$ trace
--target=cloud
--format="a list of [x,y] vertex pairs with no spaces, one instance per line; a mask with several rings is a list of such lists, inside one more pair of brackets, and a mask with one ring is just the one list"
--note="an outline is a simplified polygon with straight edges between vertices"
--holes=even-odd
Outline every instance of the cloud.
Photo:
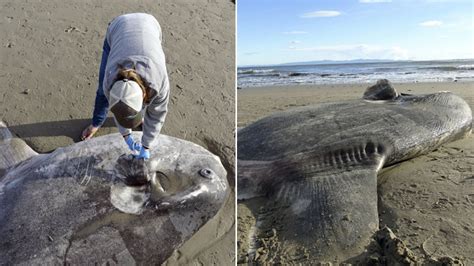
[[387,3],[392,2],[392,0],[359,0],[360,3]]
[[286,51],[303,52],[308,52],[317,60],[327,59],[336,60],[367,59],[390,59],[399,60],[408,59],[408,52],[402,48],[397,46],[389,47],[383,47],[374,45],[360,44],[350,44],[346,45],[322,46],[297,48],[293,46]]
[[281,32],[284,34],[306,34],[309,32],[301,31],[289,31],[285,32]]
[[337,11],[327,10],[319,10],[321,11],[316,11],[302,14],[300,17],[302,18],[306,18],[323,17],[333,17],[341,15],[341,12]]
[[442,25],[444,23],[441,21],[435,20],[431,20],[429,21],[425,21],[420,23],[419,25],[425,27],[438,27]]
[[260,54],[260,52],[245,52],[242,54],[247,55],[253,55]]
[[302,42],[298,40],[293,40],[289,42],[291,43],[289,44],[298,44]]
[[424,2],[429,3],[471,3],[472,0],[424,0]]

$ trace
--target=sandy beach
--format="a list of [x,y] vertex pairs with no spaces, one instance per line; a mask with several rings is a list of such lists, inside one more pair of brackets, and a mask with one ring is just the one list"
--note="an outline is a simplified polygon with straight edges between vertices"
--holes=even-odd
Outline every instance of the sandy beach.
[[[428,154],[385,168],[378,177],[378,207],[380,228],[386,225],[392,229],[398,238],[402,240],[413,253],[420,263],[429,263],[447,256],[453,260],[460,259],[466,266],[474,263],[474,249],[472,245],[474,238],[474,137],[471,133],[469,137],[447,144]],[[238,127],[243,127],[269,114],[299,106],[361,98],[367,84],[343,84],[345,85],[283,86],[238,89]],[[397,91],[410,94],[420,94],[441,91],[450,91],[462,97],[474,110],[474,82],[448,82],[446,83],[416,83],[392,84]],[[238,263],[249,261],[245,251],[249,240],[247,236],[256,220],[251,211],[255,202],[243,201],[238,203]]]
[[[206,225],[190,240],[168,260],[168,264],[232,264],[234,260],[234,126],[234,90],[235,74],[234,44],[235,36],[234,27],[235,5],[230,1],[180,1],[158,2],[149,0],[139,1],[55,1],[3,1],[0,5],[0,33],[2,37],[0,47],[0,119],[5,122],[16,136],[25,140],[35,151],[44,153],[79,141],[82,129],[90,123],[97,86],[98,72],[104,37],[109,21],[123,13],[142,12],[153,14],[161,24],[163,35],[163,42],[171,88],[169,111],[162,133],[194,142],[207,148],[220,157],[228,172],[228,180],[232,187],[231,195],[220,213]],[[117,132],[112,120],[108,119],[97,135],[102,135]]]

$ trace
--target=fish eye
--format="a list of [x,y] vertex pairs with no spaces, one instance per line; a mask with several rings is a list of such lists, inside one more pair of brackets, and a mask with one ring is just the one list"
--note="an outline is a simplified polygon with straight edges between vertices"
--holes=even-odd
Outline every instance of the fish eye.
[[211,178],[214,173],[211,169],[205,168],[204,168],[200,170],[199,173],[202,177],[207,178]]

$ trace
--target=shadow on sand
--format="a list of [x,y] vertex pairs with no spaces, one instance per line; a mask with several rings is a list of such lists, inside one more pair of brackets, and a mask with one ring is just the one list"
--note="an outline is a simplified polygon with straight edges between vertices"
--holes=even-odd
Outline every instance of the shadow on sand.
[[[34,123],[30,124],[17,125],[11,126],[7,125],[8,129],[17,137],[21,138],[46,137],[65,136],[71,138],[75,142],[81,141],[81,134],[84,128],[88,126],[92,121],[89,119],[70,119],[72,120],[55,121]],[[102,128],[111,127],[116,127],[112,117],[108,117],[105,122]]]

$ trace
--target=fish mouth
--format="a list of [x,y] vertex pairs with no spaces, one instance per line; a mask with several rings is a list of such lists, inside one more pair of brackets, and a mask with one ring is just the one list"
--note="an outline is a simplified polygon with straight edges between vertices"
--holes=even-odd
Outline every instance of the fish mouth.
[[167,173],[159,171],[155,171],[150,176],[150,187],[151,195],[150,199],[155,202],[157,202],[164,198],[177,194],[185,190],[193,185],[189,178],[184,178],[180,176],[176,175],[172,173]]
[[135,183],[132,185],[123,177],[116,179],[111,186],[110,197],[110,201],[114,207],[122,212],[130,214],[140,215],[148,208],[157,210],[161,209],[163,210],[175,207],[181,207],[198,197],[205,196],[204,194],[215,193],[216,188],[221,188],[214,184],[216,176],[214,172],[208,168],[202,168],[192,176],[176,172],[171,172],[159,171],[149,172],[146,177],[146,182],[142,183]]
[[140,215],[144,210],[144,208],[152,203],[158,202],[162,199],[178,193],[185,190],[193,184],[189,181],[193,178],[189,176],[179,176],[172,172],[166,173],[163,171],[151,171],[149,161],[133,158],[133,156],[125,154],[119,157],[115,166],[115,173],[117,177],[111,187],[110,200],[112,204],[119,210],[126,213]]
[[162,201],[166,198],[180,193],[193,185],[189,178],[184,178],[168,173],[157,171],[148,174],[145,182],[135,182],[131,185],[130,180],[134,178],[120,178],[111,185],[110,196],[110,201],[114,207],[125,213],[138,215],[142,214],[147,206],[153,206]]

